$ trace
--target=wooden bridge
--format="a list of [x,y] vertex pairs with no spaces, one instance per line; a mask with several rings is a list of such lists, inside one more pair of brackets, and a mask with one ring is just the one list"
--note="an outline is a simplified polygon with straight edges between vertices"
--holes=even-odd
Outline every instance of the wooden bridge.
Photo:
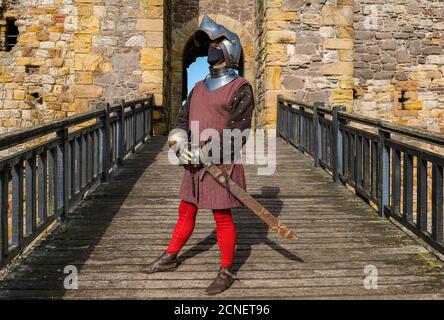
[[[204,290],[217,273],[219,258],[213,220],[209,211],[199,211],[195,232],[180,256],[181,265],[176,272],[148,275],[141,272],[141,268],[161,254],[166,247],[177,217],[178,191],[182,169],[168,164],[166,137],[151,137],[150,98],[118,106],[107,106],[93,113],[4,138],[0,142],[0,148],[15,146],[37,136],[57,132],[58,136],[35,147],[30,147],[1,160],[1,252],[3,265],[8,264],[0,281],[0,298],[129,299],[188,298],[205,299]],[[404,209],[409,214],[410,191],[408,169],[402,185],[403,202],[397,225],[378,214],[378,198],[384,197],[388,189],[382,189],[378,174],[385,164],[379,161],[378,143],[387,142],[353,128],[340,119],[346,115],[337,110],[298,105],[293,102],[280,100],[278,131],[281,137],[277,142],[277,169],[273,176],[258,176],[256,166],[246,165],[249,192],[273,213],[297,232],[300,241],[284,240],[271,233],[254,215],[244,209],[234,210],[238,241],[234,268],[240,280],[217,298],[303,299],[308,298],[444,298],[443,263],[433,252],[442,251],[442,184],[438,180],[442,167],[442,156],[423,151],[419,156],[433,164],[432,189],[441,195],[434,195],[429,202],[432,208],[419,205],[411,218],[405,219]],[[388,215],[393,204],[397,209],[397,158],[395,153],[394,187],[383,211]],[[66,289],[65,280],[74,267],[78,272],[78,289]],[[346,146],[343,137],[355,138],[353,154],[336,145]],[[92,119],[98,119],[95,123],[73,132],[66,129]],[[59,217],[64,221],[47,234],[44,230]],[[98,183],[97,187],[81,201],[82,194]],[[429,135],[427,142],[435,142],[441,137]],[[403,220],[408,233],[398,226]],[[353,171],[348,165],[360,162]],[[421,194],[424,189],[413,189]],[[402,149],[407,155],[411,149]],[[385,183],[388,177],[380,175]],[[396,130],[388,127],[379,130]],[[33,241],[31,248],[23,251]]]

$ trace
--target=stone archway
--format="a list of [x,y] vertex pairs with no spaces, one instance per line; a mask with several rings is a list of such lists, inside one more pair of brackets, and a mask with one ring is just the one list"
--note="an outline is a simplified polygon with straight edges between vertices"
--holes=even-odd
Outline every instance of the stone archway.
[[[170,84],[169,92],[170,118],[170,126],[174,125],[178,110],[182,103],[183,99],[183,91],[184,85],[183,81],[185,65],[188,63],[183,60],[187,56],[185,51],[190,44],[189,42],[192,38],[204,15],[201,15],[189,21],[184,26],[172,30],[172,40]],[[232,30],[239,35],[243,49],[243,57],[244,61],[243,72],[243,76],[255,87],[255,62],[253,40],[252,36],[241,22],[227,16],[222,15],[208,14],[209,17],[218,23],[222,24],[230,30]]]

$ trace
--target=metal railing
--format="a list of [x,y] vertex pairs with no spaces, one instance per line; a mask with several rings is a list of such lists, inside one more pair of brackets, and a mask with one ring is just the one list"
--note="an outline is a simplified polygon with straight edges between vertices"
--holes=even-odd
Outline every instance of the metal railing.
[[[392,217],[441,253],[444,253],[443,224],[443,177],[444,155],[429,151],[424,148],[414,146],[404,140],[410,139],[420,143],[444,147],[444,135],[378,120],[344,112],[342,107],[326,108],[321,102],[310,105],[278,96],[278,116],[277,127],[278,135],[289,143],[313,157],[315,166],[321,166],[333,176],[333,180],[353,187],[357,195],[376,205],[381,217]],[[366,126],[360,129],[355,125]]]
[[[124,157],[135,150],[138,145],[145,142],[147,138],[153,135],[153,117],[152,94],[145,98],[127,102],[123,101],[119,104],[111,106],[106,103],[99,104],[96,110],[0,137],[0,151],[21,145],[23,150],[0,159],[0,267],[4,266],[19,254],[51,224],[59,217],[63,219],[81,199],[85,192],[100,181],[104,181],[115,168],[122,165]],[[46,138],[45,142],[28,147],[23,145],[39,138]]]

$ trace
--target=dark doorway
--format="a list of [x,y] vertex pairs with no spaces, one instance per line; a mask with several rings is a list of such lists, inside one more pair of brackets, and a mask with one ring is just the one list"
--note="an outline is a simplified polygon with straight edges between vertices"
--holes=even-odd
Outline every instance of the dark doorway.
[[[188,95],[188,83],[190,78],[188,72],[191,65],[196,62],[197,59],[201,57],[206,57],[208,50],[208,46],[197,47],[194,42],[194,37],[191,37],[187,43],[184,50],[183,59],[183,78],[182,85],[183,83],[182,90],[182,101],[187,99]],[[244,58],[242,52],[239,67],[239,75],[242,76],[244,75]]]

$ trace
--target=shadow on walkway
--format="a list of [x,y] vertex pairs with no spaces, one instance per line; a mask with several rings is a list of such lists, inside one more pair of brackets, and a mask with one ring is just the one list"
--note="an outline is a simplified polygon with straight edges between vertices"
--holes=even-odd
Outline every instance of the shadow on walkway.
[[[154,162],[157,156],[162,150],[166,141],[166,137],[154,137],[132,155],[130,159],[124,161],[124,167],[117,172],[105,183],[101,185],[93,192],[68,216],[66,222],[60,225],[44,239],[25,257],[13,268],[11,273],[6,276],[2,285],[3,289],[16,290],[45,290],[51,298],[62,298],[65,294],[64,280],[71,271],[67,274],[63,273],[66,266],[74,266],[81,275],[84,264],[89,258],[97,245],[101,242],[103,236],[141,176]],[[39,281],[28,281],[35,278]]]
[[[272,240],[268,238],[269,228],[264,222],[246,208],[233,210],[233,216],[236,224],[237,240],[243,239],[242,243],[237,245],[233,268],[233,272],[239,271],[251,255],[254,245],[266,244],[272,249],[280,254],[285,258],[297,262],[304,262],[301,258],[297,256]],[[179,257],[180,264],[208,250],[217,244],[216,232],[215,228],[209,235],[194,246],[186,251]],[[262,199],[266,198],[270,207],[270,211],[275,217],[279,217],[283,206],[283,202],[278,196],[280,191],[280,187],[271,187],[265,186],[261,188],[261,194],[256,197]],[[236,219],[238,215],[242,215],[245,219]],[[244,237],[248,234],[253,234],[255,237]],[[196,248],[203,248],[202,250],[196,250]]]

